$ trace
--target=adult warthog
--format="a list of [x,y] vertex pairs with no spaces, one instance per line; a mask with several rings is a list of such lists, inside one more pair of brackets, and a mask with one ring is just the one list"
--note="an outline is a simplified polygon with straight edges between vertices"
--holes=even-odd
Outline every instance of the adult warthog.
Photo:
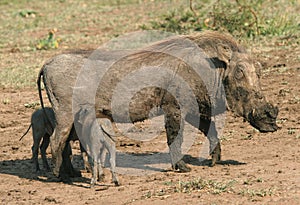
[[[43,105],[41,94],[41,76],[56,116],[57,124],[55,135],[51,141],[52,153],[56,161],[54,174],[68,180],[69,168],[68,157],[64,151],[69,133],[72,127],[74,114],[80,109],[80,104],[91,104],[95,106],[96,117],[107,117],[117,122],[140,121],[155,115],[164,114],[168,145],[173,168],[184,172],[190,170],[182,159],[181,149],[183,126],[184,120],[201,130],[208,138],[210,142],[210,151],[213,166],[220,159],[221,151],[215,117],[225,112],[226,108],[243,117],[254,127],[263,132],[272,132],[277,130],[276,120],[278,109],[266,101],[260,87],[259,68],[249,54],[230,36],[209,31],[195,35],[179,36],[169,38],[142,49],[125,53],[108,51],[99,51],[87,58],[81,55],[69,54],[58,55],[46,63],[39,73],[38,82],[41,104]],[[144,81],[143,86],[137,86]],[[127,90],[130,95],[126,96]]]

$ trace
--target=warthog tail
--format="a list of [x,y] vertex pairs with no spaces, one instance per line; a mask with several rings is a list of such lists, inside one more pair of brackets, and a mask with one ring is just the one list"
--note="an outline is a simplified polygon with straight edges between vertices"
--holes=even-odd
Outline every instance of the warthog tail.
[[113,134],[107,132],[102,126],[100,126],[101,130],[114,142],[116,142],[114,138],[112,138],[116,136],[115,135],[111,135]]
[[44,106],[42,94],[41,82],[41,78],[44,74],[44,68],[45,64],[40,71],[38,76],[37,83],[39,95],[41,107],[42,107],[45,118],[47,123],[46,124],[46,129],[48,133],[53,133],[54,129],[53,125],[51,123],[51,121],[50,121]]
[[32,125],[31,123],[27,130],[22,136],[19,140],[20,141],[21,141],[23,137],[27,134],[32,126]]

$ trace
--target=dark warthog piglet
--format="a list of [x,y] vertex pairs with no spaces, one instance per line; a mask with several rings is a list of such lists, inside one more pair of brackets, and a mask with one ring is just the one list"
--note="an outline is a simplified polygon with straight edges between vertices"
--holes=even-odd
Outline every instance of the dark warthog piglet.
[[[54,112],[52,108],[46,107],[44,109],[39,109],[33,112],[31,118],[31,123],[29,127],[22,137],[21,136],[20,140],[27,134],[31,127],[32,127],[33,140],[32,153],[32,158],[34,166],[34,170],[37,172],[40,171],[38,160],[39,146],[40,146],[41,155],[42,157],[43,166],[47,171],[51,171],[46,157],[46,151],[50,142],[50,137],[52,136],[56,123]],[[84,166],[87,171],[91,171],[90,164],[88,163],[88,159],[86,151],[84,149],[80,143],[80,147],[84,163]],[[74,129],[72,129],[70,136],[68,140],[73,141],[79,140],[78,139],[78,137]],[[50,130],[46,128],[49,123],[50,123],[52,128],[54,128]],[[68,151],[70,156],[71,154],[71,147],[69,147]],[[42,140],[42,144],[40,145],[41,140]],[[47,117],[44,117],[46,113]]]

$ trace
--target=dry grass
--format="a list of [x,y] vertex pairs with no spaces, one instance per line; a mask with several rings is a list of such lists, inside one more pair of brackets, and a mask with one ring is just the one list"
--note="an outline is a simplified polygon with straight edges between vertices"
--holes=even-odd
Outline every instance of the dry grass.
[[[35,0],[28,1],[12,0],[1,0],[0,5],[1,10],[0,17],[0,51],[1,55],[0,68],[0,87],[10,87],[14,88],[35,87],[36,76],[40,68],[47,59],[54,55],[72,50],[85,49],[96,49],[103,43],[115,37],[128,32],[139,30],[146,25],[151,25],[151,22],[157,22],[156,25],[160,25],[161,21],[172,12],[176,14],[171,21],[167,23],[176,28],[179,25],[171,25],[182,23],[177,21],[173,22],[180,15],[186,15],[184,9],[189,11],[189,1],[169,0],[126,0],[102,1],[66,0],[41,1]],[[270,15],[274,16],[273,21],[265,22],[267,24],[272,24],[267,32],[271,33],[279,29],[282,35],[276,36],[269,35],[261,38],[257,38],[255,42],[255,47],[265,49],[276,45],[278,49],[282,48],[299,46],[299,25],[287,27],[282,24],[290,21],[292,15],[300,12],[299,2],[295,1],[279,0],[270,8],[269,6],[271,1],[264,1],[264,3],[260,3],[260,10],[256,13],[269,19]],[[194,0],[193,5],[202,27],[215,3],[210,1],[202,1]],[[195,20],[190,11],[188,16],[182,16],[186,19],[182,28],[188,28],[188,32],[193,32],[192,27],[187,25]],[[50,30],[56,30],[54,38],[54,42],[47,42],[48,34]],[[287,29],[292,27],[297,29],[291,35]],[[299,22],[299,15],[293,22]],[[260,19],[260,25],[261,27],[264,19]],[[36,49],[44,46],[45,50]],[[246,40],[244,44],[250,44]]]
[[[0,16],[0,51],[1,55],[0,68],[0,86],[17,88],[28,87],[34,87],[38,71],[45,61],[52,56],[69,50],[86,49],[95,49],[108,40],[124,33],[139,30],[142,24],[154,19],[161,15],[165,12],[165,8],[172,8],[179,3],[176,1],[140,1],[136,0],[102,1],[100,2],[95,0],[89,1],[77,0],[79,1],[66,0],[42,1],[34,0],[30,1],[6,0],[2,0],[0,4],[1,11]],[[60,40],[58,49],[37,50],[36,45],[48,36],[48,32],[53,29],[56,29],[55,38]]]

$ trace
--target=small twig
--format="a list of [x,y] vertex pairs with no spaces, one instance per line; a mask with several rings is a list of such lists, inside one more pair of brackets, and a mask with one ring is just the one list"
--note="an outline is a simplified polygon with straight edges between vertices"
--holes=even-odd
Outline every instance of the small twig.
[[242,4],[238,1],[240,0],[236,0],[237,5],[241,7],[241,8],[245,10],[246,9],[248,9],[254,17],[255,19],[255,21],[250,24],[251,27],[254,23],[256,27],[256,29],[257,34],[259,34],[258,21],[258,20],[257,16],[254,10],[249,6],[241,5]]
[[190,5],[189,3],[190,9],[196,17],[197,15],[193,8],[193,0],[190,0]]
[[216,26],[216,7],[219,6],[220,2],[220,0],[217,0],[213,5],[213,13],[212,11],[213,15],[213,21],[212,28],[215,28]]
[[258,20],[257,16],[253,9],[249,7],[250,12],[252,13],[255,19],[255,22],[257,34],[259,34]]
[[194,15],[199,25],[201,24],[200,20],[197,16],[197,14],[193,8],[193,0],[190,0],[190,9]]

